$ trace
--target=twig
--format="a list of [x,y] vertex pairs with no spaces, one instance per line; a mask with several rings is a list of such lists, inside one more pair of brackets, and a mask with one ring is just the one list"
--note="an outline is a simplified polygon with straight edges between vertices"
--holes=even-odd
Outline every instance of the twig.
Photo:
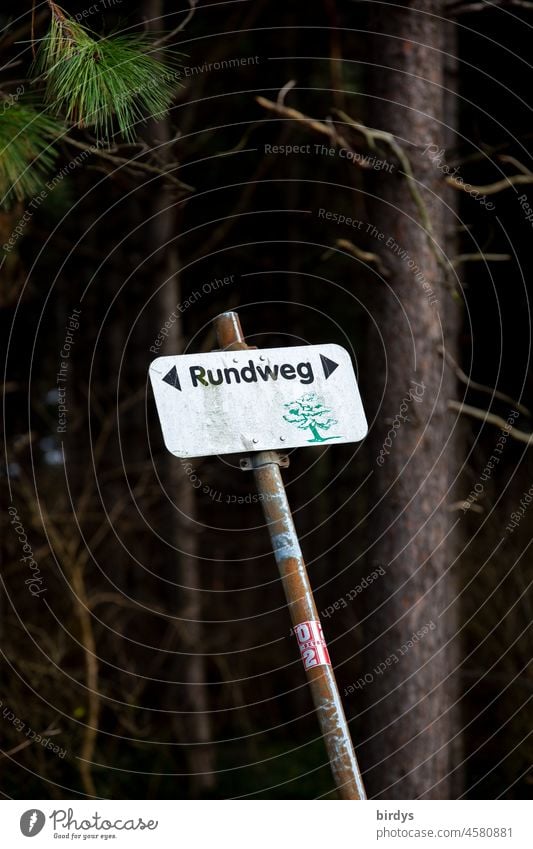
[[[69,136],[65,136],[63,140],[75,147],[82,150],[90,150],[103,159],[117,165],[121,165],[146,172],[152,174],[157,174],[168,180],[174,185],[184,191],[190,192],[194,191],[194,188],[182,182],[177,178],[173,176],[167,168],[161,168],[148,163],[140,162],[137,158],[131,159],[121,157],[95,146],[80,142]],[[144,153],[144,147],[140,152],[136,154],[136,158]]]
[[408,156],[403,150],[392,133],[367,127],[361,123],[353,120],[350,116],[340,110],[336,110],[338,115],[350,126],[364,135],[370,148],[376,150],[376,141],[381,141],[386,143],[399,161],[403,169],[403,176],[407,177],[409,190],[419,213],[421,221],[430,238],[430,246],[439,263],[443,266],[443,260],[434,245],[432,224],[426,206],[418,189]]
[[498,193],[515,185],[529,184],[533,184],[533,175],[520,174],[510,176],[491,184],[480,186],[472,185],[464,182],[453,177],[446,177],[446,183],[452,187],[467,193],[475,192],[486,195],[490,195]]
[[283,106],[285,98],[288,93],[296,84],[296,80],[289,80],[280,90],[278,94],[277,101],[278,106]]
[[457,412],[488,423],[505,430],[513,438],[529,446],[533,444],[533,433],[527,433],[509,425],[509,423],[501,417],[484,410],[464,404],[453,400],[448,400],[448,408]]
[[441,346],[438,346],[437,351],[443,356],[450,367],[454,369],[457,377],[470,389],[482,392],[511,405],[524,415],[531,417],[531,413],[528,408],[510,396],[492,387],[473,381],[460,367],[451,354]]
[[523,674],[517,674],[513,679],[504,673],[498,673],[488,674],[484,669],[462,669],[460,672],[461,677],[469,679],[480,680],[484,682],[493,682],[498,684],[513,685],[518,685],[523,687],[528,690],[533,691],[533,681],[528,680]]
[[36,5],[36,0],[32,0],[31,21],[31,41],[32,55],[34,59],[36,58],[35,39],[35,27]]
[[[5,34],[0,41],[0,46],[3,51],[5,51],[7,47],[17,42],[21,36],[28,32],[28,28],[31,35],[31,21],[24,20],[26,22],[16,29],[15,30],[11,30]],[[35,26],[37,26],[48,17],[48,10],[40,10],[42,11],[35,16]],[[3,70],[10,66],[5,66],[1,69]]]
[[340,22],[336,0],[325,0],[325,10],[328,20],[330,56],[329,67],[331,86],[331,92],[335,106],[343,109],[345,100],[345,88],[343,74],[344,68]]
[[[4,72],[12,68],[20,66],[22,64],[22,60],[17,59],[10,62],[4,65],[0,69],[0,71]],[[9,82],[6,81],[5,85],[9,85],[9,86],[17,84],[19,82],[24,82],[23,80],[17,81],[9,80]],[[2,94],[2,97],[6,97],[7,95]]]
[[[200,257],[210,255],[221,242],[226,238],[231,229],[241,221],[240,216],[243,211],[249,208],[250,203],[259,182],[267,171],[269,166],[267,157],[262,157],[256,170],[248,182],[232,212],[232,216],[227,216],[212,234],[206,243],[202,244],[201,248],[190,259],[194,260]],[[216,344],[214,338],[209,343],[212,347]],[[212,348],[206,348],[207,352]]]
[[390,272],[383,263],[379,255],[362,250],[350,241],[345,239],[337,239],[336,244],[339,248],[343,249],[354,255],[357,258],[367,263],[375,265],[380,274],[386,278],[390,276]]
[[488,9],[500,8],[504,7],[506,3],[511,6],[528,9],[533,9],[533,3],[528,0],[492,0],[492,2],[480,2],[468,3],[463,5],[459,5],[455,8],[453,8],[455,4],[451,4],[452,8],[447,9],[450,15],[456,16],[469,13],[484,11]]
[[[456,8],[447,8],[448,13],[454,16],[476,12],[483,11],[491,6],[484,0],[480,2],[466,4],[462,6],[458,5]],[[494,0],[495,5],[500,0]],[[450,6],[452,7],[456,4],[451,3]]]
[[73,594],[76,598],[75,613],[79,624],[81,635],[80,645],[83,651],[85,666],[85,687],[87,691],[88,707],[88,717],[83,729],[82,744],[82,754],[79,760],[79,768],[82,784],[89,797],[96,795],[91,763],[94,754],[99,728],[100,704],[100,695],[98,691],[99,675],[99,664],[96,652],[96,642],[92,622],[92,614],[89,609],[84,569],[86,551],[81,553],[75,535],[66,538],[51,520],[45,506],[43,504],[43,520],[46,524],[52,551],[61,552],[61,561],[70,564],[70,580]]
[[497,157],[500,161],[507,162],[513,165],[524,174],[528,175],[533,176],[533,172],[528,168],[524,164],[514,157],[506,154],[503,154]]
[[72,587],[78,602],[76,607],[81,633],[81,644],[83,648],[85,664],[85,686],[87,690],[88,706],[89,707],[87,721],[84,726],[83,735],[82,751],[79,768],[84,788],[88,795],[95,796],[96,792],[90,763],[93,757],[98,734],[100,710],[99,677],[99,666],[96,653],[96,642],[92,622],[92,615],[88,608],[86,586],[83,567],[80,563],[74,563],[72,569]]
[[65,14],[61,8],[52,0],[47,0],[49,6],[52,14],[62,23],[66,23],[67,19]]
[[[272,111],[280,115],[297,121],[304,124],[314,131],[323,135],[327,136],[334,145],[345,148],[351,152],[355,152],[345,138],[337,131],[335,127],[324,122],[313,119],[301,112],[297,110],[269,100],[261,96],[257,96],[255,101],[265,109]],[[355,165],[362,168],[368,168],[372,166],[363,158],[354,157],[351,161]]]
[[[403,169],[403,174],[407,179],[410,193],[419,213],[422,224],[427,234],[430,248],[440,266],[446,270],[446,265],[435,244],[433,228],[426,206],[416,184],[416,180],[409,159],[398,143],[394,135],[386,131],[370,128],[361,123],[354,120],[346,113],[341,110],[335,110],[336,114],[349,126],[364,135],[369,149],[376,150],[376,140],[386,142],[399,161]],[[262,97],[257,97],[256,102],[265,108],[301,122],[305,124],[315,131],[328,136],[333,143],[352,151],[351,146],[333,125],[314,120],[295,109],[268,100]],[[368,168],[372,165],[366,160],[354,157],[351,162],[363,168]]]
[[481,506],[474,503],[472,504],[466,500],[461,500],[452,503],[447,506],[447,510],[451,512],[457,511],[460,509],[464,511],[468,510],[471,512],[483,513],[485,511]]
[[186,16],[180,25],[170,32],[163,36],[159,39],[154,41],[152,46],[156,48],[167,42],[180,32],[184,30],[187,25],[193,17],[196,11],[198,0],[189,0],[190,9]]
[[444,272],[445,277],[448,273],[448,268],[436,244],[432,223],[425,203],[420,192],[408,157],[399,144],[393,134],[385,131],[367,127],[363,124],[354,120],[342,110],[335,110],[339,117],[351,127],[357,130],[365,136],[368,146],[372,149],[376,149],[376,141],[381,141],[386,143],[397,158],[403,170],[399,172],[407,179],[408,188],[419,214],[422,225],[426,233],[429,247],[434,256],[437,263]]
[[478,261],[482,262],[509,261],[513,258],[508,254],[497,254],[485,253],[479,252],[481,253],[458,254],[453,260],[451,265],[455,268],[465,262]]
[[[24,741],[17,746],[10,750],[6,752],[0,751],[0,758],[10,757],[31,745],[35,740],[29,739]],[[43,732],[38,736],[45,737],[51,737],[61,733],[61,729],[48,729]]]

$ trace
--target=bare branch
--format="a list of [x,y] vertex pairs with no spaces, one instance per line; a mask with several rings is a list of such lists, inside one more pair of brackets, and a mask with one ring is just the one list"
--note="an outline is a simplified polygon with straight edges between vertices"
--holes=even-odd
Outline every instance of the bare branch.
[[499,254],[483,253],[479,253],[459,254],[453,259],[452,264],[453,268],[457,267],[465,262],[478,261],[490,262],[499,261],[509,261],[512,257],[508,254]]
[[450,176],[446,178],[446,183],[454,188],[470,194],[476,192],[485,195],[490,195],[498,193],[515,185],[533,184],[533,174],[530,175],[520,174],[510,176],[491,184],[479,186],[469,184]]
[[180,25],[170,32],[166,34],[159,39],[153,42],[153,47],[159,47],[172,39],[176,35],[183,31],[193,17],[196,11],[198,0],[189,0],[189,11]]
[[448,400],[448,408],[457,412],[488,423],[505,430],[512,438],[529,446],[533,444],[533,433],[527,433],[509,425],[509,423],[501,417],[485,410],[470,406],[454,400]]
[[353,128],[357,130],[365,136],[368,146],[372,149],[376,149],[376,141],[381,141],[386,143],[397,158],[403,170],[403,176],[408,180],[407,185],[413,201],[418,210],[421,222],[427,234],[430,248],[440,266],[446,270],[446,265],[435,243],[432,224],[426,205],[418,188],[409,158],[398,142],[395,136],[389,132],[367,127],[363,124],[353,120],[348,114],[336,109],[337,114]]
[[357,258],[367,263],[375,265],[380,274],[384,277],[390,277],[390,272],[384,265],[380,257],[376,254],[362,250],[355,245],[351,241],[344,239],[336,239],[336,245],[340,248],[345,250],[352,254]]
[[278,106],[283,106],[285,98],[288,93],[296,84],[296,80],[289,80],[282,88],[278,93],[277,102]]
[[[34,22],[24,19],[24,23],[16,29],[6,29],[5,35],[0,40],[0,45],[3,52],[10,46],[20,40],[21,36],[25,35],[29,30],[31,38],[32,26],[35,30],[49,15],[49,11],[45,9],[35,15]],[[7,66],[3,66],[2,70],[4,70]]]
[[[410,193],[419,213],[421,221],[428,235],[430,247],[440,267],[445,267],[444,262],[434,243],[432,224],[424,202],[418,189],[409,159],[392,134],[386,131],[367,127],[363,124],[354,120],[341,110],[334,110],[343,122],[363,135],[369,148],[375,150],[377,141],[385,142],[397,158],[403,169],[403,174],[407,179]],[[343,147],[353,152],[351,146],[332,123],[317,121],[292,108],[270,101],[262,97],[256,97],[258,104],[271,111],[305,124],[315,131],[329,137],[332,143],[338,146]],[[353,157],[352,163],[362,168],[371,168],[371,163],[360,157]]]
[[520,8],[533,9],[533,3],[528,0],[492,0],[489,2],[482,0],[479,2],[467,3],[463,5],[452,3],[448,9],[449,14],[455,16],[484,11],[488,9],[503,8],[507,5]]
[[487,671],[481,668],[467,669],[463,668],[460,672],[461,677],[468,679],[481,680],[487,682],[493,682],[499,685],[519,685],[530,691],[533,691],[533,681],[529,680],[525,675],[518,674],[511,678],[508,674],[500,673],[487,674]]
[[[12,749],[6,752],[0,752],[0,758],[10,757],[31,745],[35,741],[31,739],[28,739]],[[61,733],[61,729],[51,729],[49,728],[43,732],[39,735],[41,738],[46,737],[51,737]]]
[[524,174],[528,175],[533,176],[533,172],[529,169],[524,164],[514,157],[510,155],[503,154],[497,157],[500,161],[507,162],[513,165],[520,171]]
[[449,366],[453,368],[458,378],[470,389],[482,392],[511,405],[520,412],[526,416],[531,417],[531,413],[528,408],[510,396],[494,388],[474,381],[463,371],[450,353],[441,346],[438,346],[437,350],[445,359]]
[[483,513],[485,511],[481,506],[474,503],[472,504],[466,500],[461,500],[452,503],[447,506],[447,511],[454,512],[460,510],[468,510],[471,512]]
[[[259,96],[255,99],[259,105],[268,110],[276,113],[284,117],[292,119],[304,124],[314,131],[323,135],[327,136],[334,145],[345,148],[350,151],[354,152],[348,141],[341,135],[333,125],[313,119],[297,110],[279,103],[275,103],[263,97]],[[362,157],[355,157],[351,160],[354,165],[363,168],[369,168],[370,164]]]
[[143,146],[139,153],[135,153],[135,158],[125,158],[105,150],[93,144],[92,145],[77,141],[69,136],[65,136],[63,140],[69,144],[79,149],[86,151],[91,151],[101,158],[112,163],[116,166],[122,166],[152,174],[156,174],[168,180],[180,190],[189,192],[194,190],[194,188],[182,182],[171,174],[169,168],[161,168],[145,162],[141,162],[137,157],[146,152]]
[[95,796],[96,792],[90,763],[93,757],[98,734],[100,710],[99,675],[99,665],[96,650],[96,642],[92,622],[92,615],[88,607],[86,585],[83,567],[78,561],[72,566],[71,581],[72,589],[77,599],[76,612],[81,632],[81,645],[83,649],[85,665],[85,686],[87,691],[88,705],[88,718],[83,730],[83,740],[79,768],[83,786],[88,795]]

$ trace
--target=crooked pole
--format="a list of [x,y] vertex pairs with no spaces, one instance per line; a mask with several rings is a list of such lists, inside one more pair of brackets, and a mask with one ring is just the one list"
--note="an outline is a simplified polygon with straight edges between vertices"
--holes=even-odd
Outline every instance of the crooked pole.
[[[357,800],[367,799],[365,791],[320,622],[307,572],[280,471],[283,460],[275,450],[251,453],[246,466],[253,471],[272,545],[282,582],[294,630],[300,649],[305,671],[312,695],[338,793],[342,799]],[[245,350],[247,347],[237,312],[226,312],[216,318],[215,323],[219,345],[226,350]]]

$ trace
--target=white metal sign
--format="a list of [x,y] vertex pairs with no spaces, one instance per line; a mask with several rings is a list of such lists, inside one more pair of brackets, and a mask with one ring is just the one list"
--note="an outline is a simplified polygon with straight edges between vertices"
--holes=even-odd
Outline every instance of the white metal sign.
[[349,353],[337,344],[221,352],[159,357],[151,363],[149,372],[166,447],[174,455],[184,458],[352,442],[363,439],[368,429]]

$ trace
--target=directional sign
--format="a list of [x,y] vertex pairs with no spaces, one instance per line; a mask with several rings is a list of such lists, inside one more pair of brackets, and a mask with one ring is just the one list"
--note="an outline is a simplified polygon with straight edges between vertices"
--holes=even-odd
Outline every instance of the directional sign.
[[368,430],[350,356],[345,349],[337,345],[327,344],[301,347],[215,352],[204,354],[159,357],[151,363],[149,372],[166,447],[174,455],[184,458],[306,446],[317,446],[360,441]]

